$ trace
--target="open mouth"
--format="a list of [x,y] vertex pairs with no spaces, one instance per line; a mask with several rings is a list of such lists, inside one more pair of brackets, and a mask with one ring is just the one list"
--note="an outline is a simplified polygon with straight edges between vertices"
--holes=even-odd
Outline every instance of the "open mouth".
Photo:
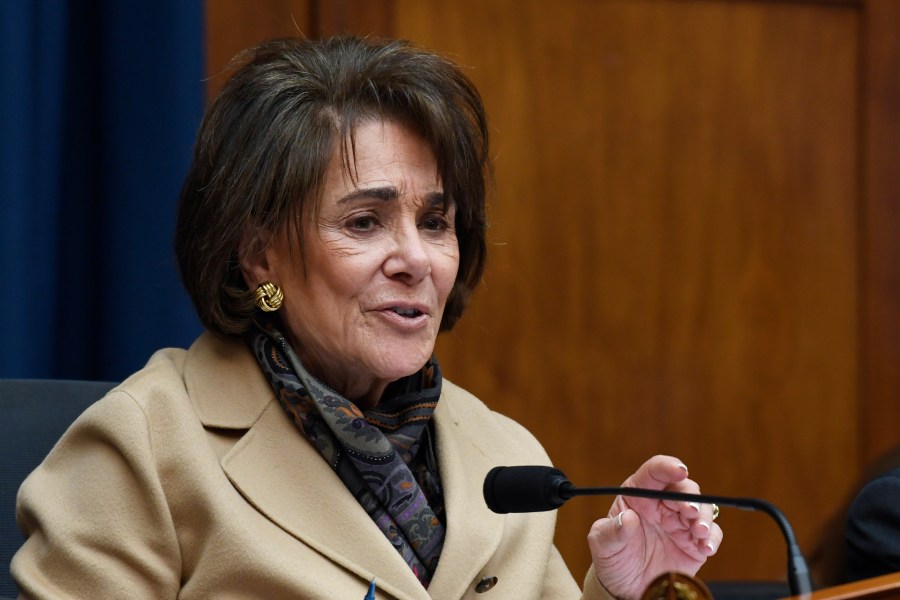
[[412,318],[417,317],[423,314],[422,312],[414,308],[407,308],[391,307],[389,310],[403,317]]

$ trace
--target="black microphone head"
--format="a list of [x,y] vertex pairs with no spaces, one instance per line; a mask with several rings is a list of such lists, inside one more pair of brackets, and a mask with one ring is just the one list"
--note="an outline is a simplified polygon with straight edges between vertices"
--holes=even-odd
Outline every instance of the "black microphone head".
[[572,496],[561,490],[564,484],[571,485],[561,470],[547,466],[515,466],[511,467],[494,467],[485,477],[483,493],[486,504],[493,511],[499,514],[546,511],[556,509],[567,501]]

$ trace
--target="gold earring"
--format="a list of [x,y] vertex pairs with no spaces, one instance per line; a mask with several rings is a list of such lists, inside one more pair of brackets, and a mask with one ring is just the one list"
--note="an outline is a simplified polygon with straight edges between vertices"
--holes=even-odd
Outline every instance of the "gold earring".
[[273,312],[278,310],[282,305],[284,297],[283,292],[277,284],[270,282],[264,282],[258,286],[255,292],[256,304],[263,312]]

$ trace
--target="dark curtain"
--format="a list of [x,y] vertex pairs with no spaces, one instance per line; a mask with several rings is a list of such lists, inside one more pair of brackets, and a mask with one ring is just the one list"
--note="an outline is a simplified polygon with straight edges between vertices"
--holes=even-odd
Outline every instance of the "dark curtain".
[[197,0],[11,0],[0,2],[0,230],[2,248],[0,308],[0,377],[39,377],[119,380],[141,367],[153,351],[163,346],[187,346],[201,329],[177,276],[171,242],[178,193],[185,173],[204,102],[203,5]]

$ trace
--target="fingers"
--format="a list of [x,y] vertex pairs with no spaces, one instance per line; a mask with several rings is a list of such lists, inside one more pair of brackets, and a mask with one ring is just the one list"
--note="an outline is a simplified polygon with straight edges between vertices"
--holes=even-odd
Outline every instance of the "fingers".
[[[692,494],[700,494],[700,488],[696,481],[688,478],[688,467],[675,456],[657,455],[648,460],[631,476],[622,485]],[[713,505],[695,502],[664,500],[661,505],[677,514],[682,525],[690,531],[691,536],[704,542],[710,538],[713,527]],[[641,505],[629,500],[627,504]]]
[[724,536],[722,528],[713,521],[714,505],[689,502],[685,510],[681,510],[680,514],[698,550],[705,556],[710,556],[716,553],[722,542]]
[[679,503],[678,509],[684,523],[690,530],[691,535],[698,540],[708,540],[711,535],[713,524],[713,517],[712,519],[713,507],[709,504],[702,504],[695,502],[690,502],[686,503]]
[[[682,461],[675,457],[663,455],[656,455],[651,458],[641,465],[636,472],[622,484],[626,487],[639,487],[658,490],[666,489],[684,493],[699,493],[699,486],[688,478],[688,468]],[[663,505],[670,510],[682,512],[685,508],[685,503],[676,501],[663,501]],[[685,519],[692,515],[685,514]]]
[[704,524],[709,530],[713,523],[714,516],[713,515],[715,508],[713,504],[705,503],[700,505],[699,514],[698,518],[698,522]]
[[[711,516],[712,510],[710,506],[680,501],[667,500],[663,502],[666,507],[683,515],[685,519],[701,516],[708,516],[707,521],[711,521]],[[668,485],[665,489],[668,491],[690,494],[700,494],[700,488],[698,483],[691,479],[686,478]]]
[[627,479],[623,485],[628,486],[662,490],[672,484],[685,480],[688,476],[688,467],[677,458],[664,455],[655,455],[640,466],[636,472]]
[[714,522],[716,506],[709,504],[689,503],[696,507],[697,516],[695,521],[691,526],[691,531],[698,543],[698,547],[708,556],[714,554],[718,549],[721,544],[723,537],[723,532],[720,526]]
[[710,556],[716,553],[721,545],[724,537],[724,531],[716,524],[713,522],[710,535],[703,547],[701,549],[705,551],[706,555]]

